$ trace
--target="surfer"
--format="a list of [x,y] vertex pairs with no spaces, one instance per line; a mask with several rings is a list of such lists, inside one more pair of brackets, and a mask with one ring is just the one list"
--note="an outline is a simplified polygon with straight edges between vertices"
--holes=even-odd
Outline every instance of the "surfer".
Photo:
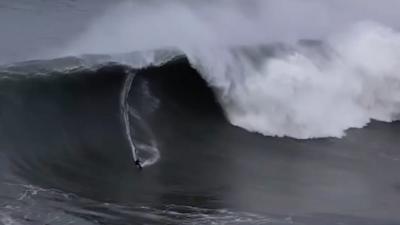
[[140,170],[144,169],[143,168],[139,159],[138,158],[135,162],[136,167]]

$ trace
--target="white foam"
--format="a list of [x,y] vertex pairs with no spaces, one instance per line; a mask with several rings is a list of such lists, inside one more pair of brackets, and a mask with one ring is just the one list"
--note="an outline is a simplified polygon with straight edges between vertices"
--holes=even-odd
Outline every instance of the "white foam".
[[335,137],[342,137],[346,129],[363,127],[372,119],[384,121],[394,121],[400,113],[400,60],[400,33],[386,27],[372,23],[361,23],[342,35],[333,37],[327,41],[330,53],[329,57],[323,56],[318,49],[310,49],[306,54],[300,46],[294,46],[293,50],[281,56],[257,58],[262,61],[261,66],[255,66],[251,59],[244,54],[238,56],[231,50],[222,50],[217,54],[191,54],[193,64],[204,74],[211,85],[215,88],[227,115],[232,123],[248,130],[274,136],[288,136],[298,138]]

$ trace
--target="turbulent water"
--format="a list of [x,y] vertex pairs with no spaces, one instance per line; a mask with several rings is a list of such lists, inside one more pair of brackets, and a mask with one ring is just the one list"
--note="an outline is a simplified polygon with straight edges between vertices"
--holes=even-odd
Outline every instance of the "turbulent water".
[[[397,1],[387,0],[382,3],[340,0],[329,3],[317,0],[219,1],[96,1],[92,0],[70,1],[18,1],[0,2],[0,224],[308,224],[398,224],[400,203],[399,151],[400,79],[400,33],[397,28]],[[144,168],[141,172],[133,164],[138,160]]]

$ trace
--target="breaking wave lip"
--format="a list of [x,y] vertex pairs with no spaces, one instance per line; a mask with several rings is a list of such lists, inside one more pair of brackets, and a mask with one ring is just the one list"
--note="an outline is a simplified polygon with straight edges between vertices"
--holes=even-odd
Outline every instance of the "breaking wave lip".
[[27,62],[20,64],[9,65],[2,68],[3,73],[30,73],[47,74],[58,69],[68,70],[93,68],[113,62],[139,69],[151,66],[160,66],[175,59],[185,57],[207,82],[221,105],[227,118],[233,125],[268,136],[289,137],[301,139],[332,137],[343,137],[348,128],[362,128],[372,120],[389,122],[397,120],[400,114],[400,66],[400,32],[376,23],[360,23],[344,33],[324,41],[306,40],[290,45],[280,43],[264,45],[212,48],[175,49],[171,48],[152,51],[145,51],[126,54],[100,55],[86,55],[46,61]]

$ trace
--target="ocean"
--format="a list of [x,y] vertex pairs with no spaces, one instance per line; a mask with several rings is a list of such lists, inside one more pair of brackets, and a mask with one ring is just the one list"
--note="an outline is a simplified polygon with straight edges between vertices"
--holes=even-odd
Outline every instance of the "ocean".
[[71,0],[0,0],[0,224],[8,225],[65,224],[91,225],[166,224],[200,224],[389,225],[400,224],[400,152],[398,147],[400,143],[400,35],[397,22],[396,1],[369,2],[339,0],[329,3],[318,0],[183,1]]

